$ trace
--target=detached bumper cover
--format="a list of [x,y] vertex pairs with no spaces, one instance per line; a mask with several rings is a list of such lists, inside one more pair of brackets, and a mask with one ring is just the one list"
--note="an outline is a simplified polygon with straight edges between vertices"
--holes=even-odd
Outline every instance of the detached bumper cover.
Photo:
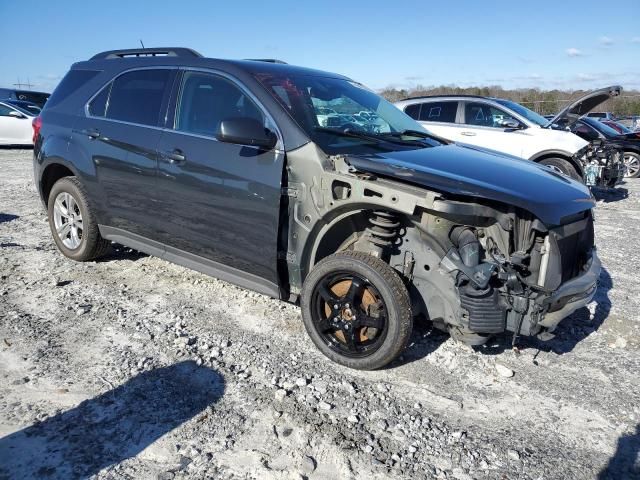
[[583,307],[590,303],[597,289],[597,283],[601,269],[601,262],[594,247],[591,252],[591,257],[580,275],[562,284],[549,296],[543,298],[541,303],[543,307],[549,307],[547,312],[538,324],[552,330],[563,319],[578,309]]

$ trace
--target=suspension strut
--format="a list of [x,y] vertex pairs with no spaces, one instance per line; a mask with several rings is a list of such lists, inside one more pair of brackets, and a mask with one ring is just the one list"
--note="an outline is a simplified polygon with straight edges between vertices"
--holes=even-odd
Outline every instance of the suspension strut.
[[398,235],[401,224],[397,216],[390,212],[379,210],[373,211],[369,219],[370,224],[365,230],[363,235],[356,243],[356,249],[365,251],[377,257],[381,257],[385,249],[393,244]]

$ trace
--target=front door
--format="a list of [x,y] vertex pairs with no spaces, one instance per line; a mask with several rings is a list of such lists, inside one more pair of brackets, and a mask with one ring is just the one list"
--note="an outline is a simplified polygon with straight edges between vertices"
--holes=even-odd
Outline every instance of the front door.
[[200,71],[185,71],[179,86],[172,129],[165,130],[160,140],[157,196],[164,227],[160,233],[160,241],[175,249],[177,255],[191,254],[277,285],[277,244],[284,154],[278,150],[265,151],[260,148],[220,142],[215,137],[221,121],[230,118],[247,117],[254,118],[274,129],[263,110],[242,87],[225,76]]
[[466,101],[464,105],[463,123],[458,131],[458,137],[454,140],[461,142],[505,153],[519,157],[523,157],[523,141],[522,130],[514,129],[507,129],[500,125],[503,120],[511,120],[522,123],[503,110],[486,103],[478,101]]

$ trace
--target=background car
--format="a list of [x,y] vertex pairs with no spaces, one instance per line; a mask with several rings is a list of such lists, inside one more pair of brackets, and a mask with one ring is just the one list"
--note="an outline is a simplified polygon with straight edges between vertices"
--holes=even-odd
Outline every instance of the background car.
[[[462,95],[418,97],[407,99],[394,104],[399,108],[418,121],[430,131],[444,138],[454,141],[473,145],[505,153],[549,166],[575,179],[582,180],[585,154],[583,150],[590,144],[566,129],[580,117],[613,96],[619,95],[622,89],[617,85],[590,92],[571,103],[550,120],[511,100],[491,97]],[[598,178],[597,183],[605,183],[602,178]],[[553,128],[562,123],[563,128]]]
[[588,141],[595,141],[599,140],[608,145],[622,152],[624,164],[626,168],[625,177],[630,178],[637,178],[640,174],[640,138],[637,134],[633,132],[621,134],[603,122],[591,117],[583,117],[571,127],[572,132],[584,139]]
[[585,116],[592,118],[594,118],[604,120],[610,120],[614,121],[618,119],[617,118],[612,112],[590,112]]
[[29,111],[5,102],[0,102],[0,145],[33,145],[33,136],[32,121],[37,115]]
[[12,100],[11,99],[3,101],[13,106],[18,107],[23,110],[30,112],[35,115],[39,115],[42,109],[37,105],[33,103],[28,101],[18,100]]
[[0,88],[0,101],[9,100],[18,100],[27,101],[35,104],[42,108],[50,96],[50,94],[45,92],[41,92],[26,90],[18,90],[14,89]]

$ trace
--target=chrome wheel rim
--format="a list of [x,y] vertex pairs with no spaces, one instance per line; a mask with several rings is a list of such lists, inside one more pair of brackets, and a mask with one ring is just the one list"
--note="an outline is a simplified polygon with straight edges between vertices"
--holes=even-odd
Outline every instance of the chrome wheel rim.
[[78,203],[72,195],[66,192],[62,192],[55,197],[53,211],[54,225],[57,235],[64,246],[72,250],[78,248],[82,242],[83,234],[83,221],[81,212]]
[[640,169],[640,160],[638,157],[631,155],[625,155],[624,157],[625,173],[624,177],[632,177],[636,175]]

